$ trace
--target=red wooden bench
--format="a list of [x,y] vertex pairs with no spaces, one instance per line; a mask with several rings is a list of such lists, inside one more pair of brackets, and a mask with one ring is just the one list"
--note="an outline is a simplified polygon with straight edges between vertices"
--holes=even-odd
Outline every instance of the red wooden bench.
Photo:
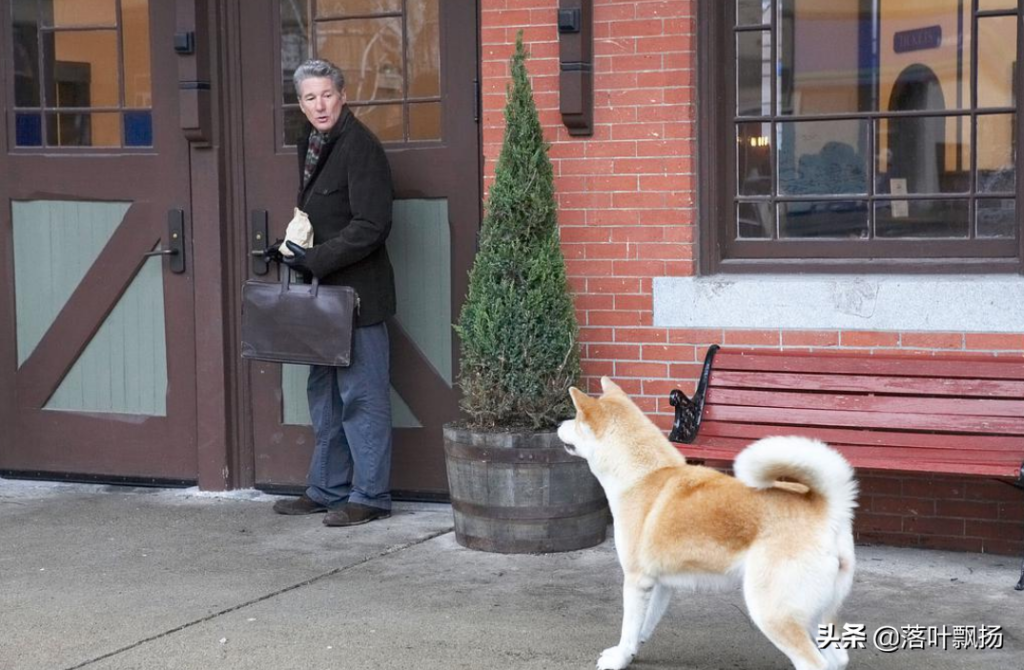
[[[752,441],[765,436],[796,435],[818,438],[839,450],[855,468],[993,477],[1024,489],[1024,360],[1019,358],[894,356],[821,352],[808,353],[721,349],[715,344],[708,351],[700,381],[692,400],[676,389],[669,398],[675,409],[675,422],[669,439],[689,445],[679,449],[692,461],[728,462]],[[1022,573],[1016,590],[1024,590],[1024,561]]]

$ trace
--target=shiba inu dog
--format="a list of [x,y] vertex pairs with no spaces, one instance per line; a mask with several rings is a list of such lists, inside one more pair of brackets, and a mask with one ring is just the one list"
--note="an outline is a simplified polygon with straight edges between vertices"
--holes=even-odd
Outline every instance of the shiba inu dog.
[[857,488],[852,468],[840,454],[819,441],[798,437],[771,437],[754,443],[739,454],[734,463],[735,478],[706,467],[688,465],[680,453],[615,383],[604,377],[601,398],[593,398],[575,388],[569,389],[578,414],[560,425],[557,433],[569,452],[584,457],[606,493],[613,516],[616,550],[624,575],[624,609],[620,642],[602,653],[596,664],[600,670],[627,668],[642,642],[648,640],[668,606],[672,587],[687,589],[729,588],[740,584],[753,623],[787,656],[797,670],[843,670],[849,661],[847,652],[834,646],[819,650],[815,640],[820,623],[832,623],[852,584],[855,563],[852,524]]

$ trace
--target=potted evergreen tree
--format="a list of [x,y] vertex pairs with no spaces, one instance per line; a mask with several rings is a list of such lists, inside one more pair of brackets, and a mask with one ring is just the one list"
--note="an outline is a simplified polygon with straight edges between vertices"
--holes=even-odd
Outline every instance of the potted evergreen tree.
[[527,56],[520,31],[511,61],[512,80],[507,89],[505,138],[486,203],[477,257],[470,273],[469,290],[455,330],[461,338],[461,366],[457,381],[463,393],[461,407],[467,419],[444,427],[446,462],[458,543],[471,548],[508,553],[567,551],[595,545],[604,540],[608,519],[607,502],[584,460],[568,455],[554,432],[559,422],[573,415],[568,388],[579,381],[580,367],[577,324],[559,241],[552,169],[525,65]]

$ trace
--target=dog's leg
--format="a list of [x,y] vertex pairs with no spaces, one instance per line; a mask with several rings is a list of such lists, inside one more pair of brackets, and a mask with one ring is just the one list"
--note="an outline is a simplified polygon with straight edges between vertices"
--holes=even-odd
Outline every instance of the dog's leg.
[[802,622],[791,616],[782,616],[774,615],[762,622],[756,622],[768,639],[790,659],[796,670],[831,670],[832,665],[819,650]]
[[820,565],[817,561],[792,561],[784,564],[774,560],[773,552],[761,552],[748,555],[744,577],[743,594],[752,620],[773,644],[789,658],[796,670],[833,670],[832,659],[826,658],[818,648],[814,638],[820,618],[832,596],[835,566]]
[[[837,552],[838,569],[835,575],[833,588],[828,601],[825,606],[821,623],[832,625],[834,630],[842,632],[843,628],[838,618],[839,610],[850,592],[853,583],[855,566],[855,553],[852,531],[848,529],[837,537]],[[834,644],[830,644],[821,650],[830,664],[830,670],[845,670],[849,662],[849,654],[847,650]],[[812,635],[816,635],[818,631],[811,631]]]
[[[849,654],[847,650],[834,644],[830,644],[820,649],[820,651],[828,663],[829,670],[845,670],[849,662]],[[835,619],[827,619],[821,623],[827,624],[831,624],[837,631],[842,629]],[[817,630],[813,633],[817,636]]]
[[653,580],[634,575],[626,575],[623,590],[623,615],[621,635],[619,645],[604,650],[598,660],[597,665],[598,670],[621,670],[627,667],[636,654],[639,644],[641,630],[645,620],[654,584]]
[[640,639],[641,644],[649,640],[665,612],[671,600],[671,588],[659,583],[654,586],[646,616],[641,630]]

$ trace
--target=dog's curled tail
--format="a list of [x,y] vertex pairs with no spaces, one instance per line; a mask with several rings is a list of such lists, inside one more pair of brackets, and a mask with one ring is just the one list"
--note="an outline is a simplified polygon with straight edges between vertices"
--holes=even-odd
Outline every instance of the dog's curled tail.
[[772,488],[778,479],[790,479],[805,485],[827,500],[830,520],[837,527],[848,526],[852,521],[858,490],[852,467],[842,455],[822,442],[804,437],[768,437],[760,440],[744,449],[735,459],[734,471],[737,478],[748,486],[758,489]]

